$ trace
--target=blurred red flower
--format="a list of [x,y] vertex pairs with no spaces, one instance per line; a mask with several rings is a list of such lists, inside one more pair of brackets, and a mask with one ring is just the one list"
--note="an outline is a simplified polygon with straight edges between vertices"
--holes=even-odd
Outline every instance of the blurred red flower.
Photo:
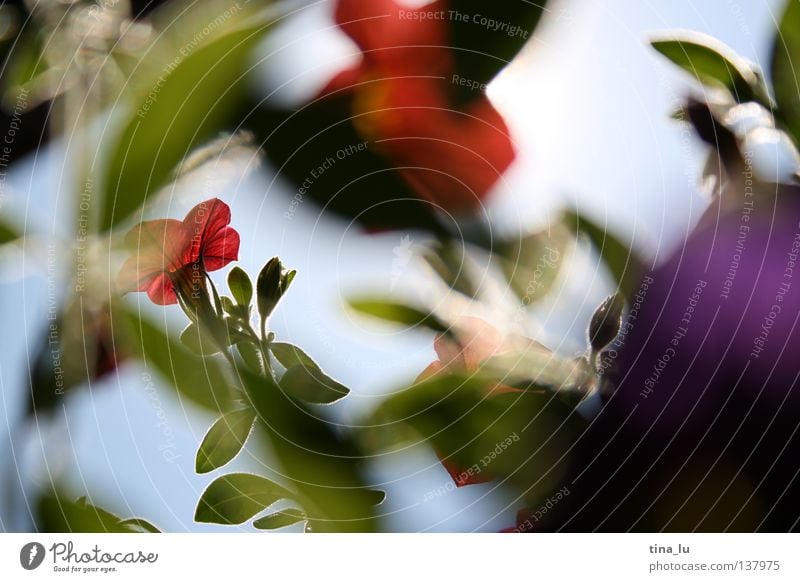
[[[494,327],[481,319],[470,317],[460,317],[454,326],[453,336],[439,335],[434,342],[434,349],[439,359],[431,363],[417,378],[418,382],[432,377],[438,374],[445,374],[450,371],[458,371],[477,372],[485,361],[509,348],[501,333]],[[491,481],[494,476],[485,471],[474,473],[448,459],[441,458],[442,464],[458,487]],[[493,396],[513,392],[521,392],[521,390],[501,383],[487,385],[486,390],[488,395]]]
[[155,304],[165,305],[178,303],[178,291],[183,292],[198,284],[202,284],[205,273],[219,269],[238,258],[240,235],[230,226],[231,214],[229,206],[215,197],[196,205],[183,220],[165,219],[142,222],[126,234],[125,245],[134,254],[125,261],[117,281],[122,292],[144,291]]
[[449,44],[448,20],[421,18],[422,13],[446,12],[447,2],[440,0],[416,9],[404,7],[393,0],[339,0],[335,17],[339,26],[362,50],[362,60],[357,68],[340,73],[322,92],[322,96],[345,93],[352,94],[353,121],[362,137],[375,142],[375,146],[389,159],[412,189],[421,197],[451,212],[462,213],[479,207],[494,184],[513,161],[515,154],[505,122],[483,93],[479,92],[465,104],[457,105],[453,97],[456,91],[454,83],[455,62]]

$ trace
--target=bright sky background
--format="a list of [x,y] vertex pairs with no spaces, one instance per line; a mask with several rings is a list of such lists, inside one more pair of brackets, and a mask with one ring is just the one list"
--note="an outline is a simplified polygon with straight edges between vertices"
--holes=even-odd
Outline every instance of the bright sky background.
[[[512,128],[521,153],[492,201],[491,210],[498,227],[513,233],[546,223],[561,205],[573,205],[628,239],[650,256],[664,256],[699,216],[705,203],[696,186],[704,150],[667,116],[694,86],[646,45],[649,33],[665,29],[690,28],[716,36],[746,58],[763,65],[768,62],[772,30],[783,0],[568,0],[551,3],[551,14],[521,55],[490,88],[490,94]],[[258,180],[252,171],[242,178],[242,165],[233,161],[207,180],[205,175],[175,191],[174,217],[179,217],[198,200],[218,194],[233,205],[233,225],[242,233],[241,266],[253,274],[274,254],[300,273],[272,323],[279,338],[302,345],[330,374],[352,387],[354,393],[335,411],[338,421],[353,421],[377,402],[377,396],[414,378],[435,357],[429,333],[402,332],[354,318],[342,307],[345,296],[366,290],[415,296],[432,292],[415,265],[398,260],[402,248],[422,242],[418,234],[403,242],[401,232],[369,237],[340,221],[317,221],[317,209],[304,203],[291,221],[283,217],[292,194],[282,181],[272,183],[269,168],[261,168],[268,180]],[[197,499],[214,475],[196,476],[193,470],[195,448],[214,419],[179,407],[167,391],[149,392],[139,369],[128,368],[122,376],[76,398],[68,407],[67,418],[42,435],[48,463],[44,463],[37,441],[16,459],[31,483],[41,482],[49,471],[66,475],[77,495],[89,491],[95,502],[121,514],[143,516],[168,531],[208,531],[233,529],[194,524],[191,519]],[[485,484],[451,492],[426,504],[424,494],[451,482],[432,454],[426,452],[379,462],[373,478],[390,490],[388,529],[399,531],[497,530],[512,523],[516,507],[509,507],[507,493]],[[0,389],[0,419],[20,416],[26,343],[34,344],[43,327],[46,297],[43,258],[30,255],[4,262],[0,284]],[[292,28],[272,41],[286,47],[264,71],[287,82],[280,98],[292,99],[310,92],[320,81],[320,70],[331,70],[345,59],[350,47],[326,19],[325,5],[301,16],[302,38]],[[540,305],[527,331],[567,353],[581,348],[585,326],[592,311],[609,290],[609,280],[588,257],[577,256],[572,267],[585,273],[559,286],[559,292]],[[8,182],[9,204],[18,216],[28,215],[31,231],[49,232],[54,216],[44,217],[62,183],[60,153],[56,147],[18,165]],[[229,467],[260,472],[260,467],[244,455]],[[6,472],[14,466],[3,443],[1,460]],[[163,454],[165,447],[175,459],[169,463]],[[546,319],[549,334],[539,333]],[[340,50],[331,50],[332,36]]]

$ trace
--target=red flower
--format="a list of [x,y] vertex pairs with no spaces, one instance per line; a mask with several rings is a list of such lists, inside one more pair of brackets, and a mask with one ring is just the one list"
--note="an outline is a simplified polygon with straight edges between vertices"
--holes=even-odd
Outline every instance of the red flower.
[[197,204],[188,214],[184,220],[166,219],[141,222],[126,235],[125,244],[134,254],[124,264],[119,276],[119,286],[123,292],[145,291],[153,302],[160,305],[176,304],[178,293],[197,285],[204,285],[203,278],[206,272],[217,270],[237,259],[240,243],[239,234],[229,226],[231,215],[228,205],[216,198]]
[[388,158],[418,195],[451,212],[469,211],[479,207],[491,188],[514,159],[515,154],[505,122],[485,96],[480,92],[464,106],[453,104],[455,64],[448,40],[448,23],[444,20],[412,18],[414,12],[446,12],[447,2],[440,0],[416,10],[403,7],[393,0],[339,0],[335,18],[342,30],[352,38],[362,51],[362,61],[356,69],[341,73],[323,91],[323,95],[340,92],[353,93],[353,120],[360,134],[371,141]]

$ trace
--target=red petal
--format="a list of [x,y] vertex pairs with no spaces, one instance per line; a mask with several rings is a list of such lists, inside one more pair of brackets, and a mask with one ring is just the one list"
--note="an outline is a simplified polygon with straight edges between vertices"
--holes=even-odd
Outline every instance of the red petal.
[[184,226],[190,237],[190,246],[185,257],[186,265],[198,261],[205,252],[206,246],[212,241],[230,224],[231,214],[229,206],[218,198],[212,198],[197,205],[189,212],[183,222]]
[[174,271],[184,266],[182,259],[190,242],[189,234],[181,221],[170,219],[144,221],[132,228],[125,237],[125,243],[128,249],[134,254],[137,261],[136,270],[139,274],[140,279],[145,277],[149,273],[161,271]]
[[449,105],[443,81],[417,78],[387,79],[360,87],[355,113],[360,116],[360,131],[378,142],[383,153],[400,171],[404,178],[420,196],[451,212],[473,211],[480,206],[492,187],[513,161],[515,153],[505,121],[485,97],[475,98],[463,112],[455,110]]
[[[449,45],[449,20],[445,11],[446,1],[440,0],[418,9],[410,9],[390,0],[340,0],[336,13],[336,20],[340,27],[363,51],[362,70],[382,69],[388,76],[429,75],[448,76],[453,67],[453,57]],[[422,13],[431,14],[436,13],[444,15],[441,19],[418,19],[413,16]]]
[[230,227],[225,227],[206,242],[203,252],[203,263],[205,268],[208,272],[220,269],[232,261],[238,260],[238,254],[240,246],[240,237],[237,231]]
[[177,303],[177,296],[172,282],[167,274],[163,273],[154,278],[146,290],[148,296],[153,303],[160,305],[168,305]]
[[494,478],[485,470],[478,470],[479,468],[475,466],[471,467],[464,467],[460,466],[451,460],[439,458],[443,466],[447,471],[453,480],[457,487],[490,482]]

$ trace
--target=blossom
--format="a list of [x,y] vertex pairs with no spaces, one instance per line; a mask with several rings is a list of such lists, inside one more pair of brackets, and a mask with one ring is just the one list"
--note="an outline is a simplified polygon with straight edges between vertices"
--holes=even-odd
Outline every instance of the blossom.
[[349,95],[353,123],[363,138],[370,140],[418,196],[449,212],[459,213],[473,211],[481,205],[491,188],[514,159],[515,153],[506,123],[481,91],[464,103],[455,103],[453,80],[455,61],[448,41],[449,33],[447,21],[415,18],[413,13],[445,10],[447,3],[441,0],[417,9],[405,8],[393,0],[366,2],[358,0],[340,0],[335,14],[338,25],[358,46],[362,53],[361,61],[355,68],[341,72],[321,92],[320,97]]
[[119,286],[123,292],[144,291],[155,304],[165,305],[178,303],[178,293],[188,296],[205,286],[204,279],[205,273],[219,269],[238,258],[240,235],[230,226],[231,214],[229,206],[216,197],[196,205],[183,220],[165,219],[142,222],[129,231],[125,238],[126,247],[134,254],[124,263],[118,278]]
[[[417,378],[417,382],[450,372],[466,371],[471,373],[478,372],[485,361],[509,349],[510,344],[495,327],[476,317],[461,317],[456,322],[450,335],[441,334],[434,340],[434,349],[439,359],[431,363]],[[475,472],[466,470],[451,460],[440,457],[443,465],[458,487],[486,482],[494,477],[487,472]],[[492,396],[513,392],[521,392],[521,390],[501,383],[494,384],[490,383],[486,387],[487,395]]]

